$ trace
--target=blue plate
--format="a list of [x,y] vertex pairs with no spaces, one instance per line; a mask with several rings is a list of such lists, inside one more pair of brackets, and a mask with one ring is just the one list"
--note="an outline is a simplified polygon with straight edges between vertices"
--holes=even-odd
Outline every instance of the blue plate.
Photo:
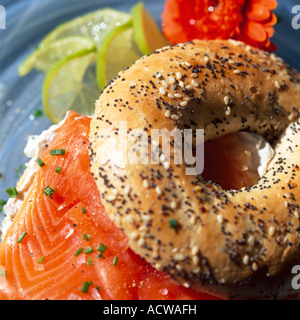
[[[29,160],[22,154],[29,135],[39,133],[50,126],[50,121],[44,116],[37,118],[33,117],[35,110],[42,109],[41,89],[44,77],[43,73],[33,72],[23,78],[18,77],[18,66],[23,61],[46,34],[56,26],[61,23],[82,14],[105,7],[110,7],[128,12],[136,0],[63,0],[13,0],[5,0],[0,2],[6,11],[6,30],[0,30],[0,172],[4,175],[0,180],[0,199],[7,199],[6,189],[15,186],[22,170],[22,165]],[[284,58],[289,64],[300,71],[300,30],[292,29],[292,19],[296,16],[292,12],[292,8],[297,4],[298,0],[279,0],[276,13],[279,17],[279,22],[276,27],[276,32],[273,40],[279,47],[277,54]],[[159,23],[165,0],[144,0],[146,7]]]

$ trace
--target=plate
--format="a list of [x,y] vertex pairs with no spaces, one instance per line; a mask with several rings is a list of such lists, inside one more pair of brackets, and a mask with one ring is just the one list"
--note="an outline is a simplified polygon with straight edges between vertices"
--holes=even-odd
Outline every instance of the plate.
[[[6,189],[15,186],[25,164],[28,160],[23,152],[29,135],[37,134],[52,125],[45,115],[38,117],[34,116],[36,110],[42,110],[42,103],[41,92],[44,75],[38,72],[32,72],[24,78],[18,77],[18,67],[47,33],[59,24],[80,15],[105,7],[109,7],[128,12],[136,0],[63,0],[45,0],[41,1],[35,0],[5,0],[0,3],[6,10],[6,29],[0,31],[0,168],[0,172],[3,176],[0,180],[0,199],[7,199]],[[292,28],[292,21],[295,16],[292,12],[292,8],[297,4],[298,0],[278,0],[278,7],[275,12],[279,18],[279,22],[276,27],[276,32],[273,40],[279,48],[277,54],[287,61],[290,65],[300,71],[300,29],[296,30]],[[155,18],[161,25],[161,15],[165,0],[144,0],[146,7]],[[3,212],[0,217],[3,218]]]

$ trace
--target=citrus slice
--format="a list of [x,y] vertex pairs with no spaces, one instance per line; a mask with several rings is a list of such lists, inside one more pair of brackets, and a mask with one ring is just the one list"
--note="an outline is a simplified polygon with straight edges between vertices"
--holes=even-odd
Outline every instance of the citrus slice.
[[164,37],[159,29],[157,24],[151,15],[146,9],[143,3],[140,2],[133,6],[132,11],[132,16],[134,35],[139,48],[144,55],[150,54],[157,49],[170,45],[170,44]]
[[82,115],[92,115],[94,112],[94,108],[95,100],[99,97],[100,93],[96,79],[96,65],[97,55],[94,49],[84,50],[69,56],[60,61],[47,73],[43,87],[43,101],[45,112],[46,114],[53,123],[57,123],[64,118],[67,111],[71,109]]
[[98,48],[97,69],[97,78],[100,89],[103,90],[107,83],[121,71],[127,67],[128,67],[134,62],[139,59],[142,55],[137,45],[134,37],[134,33],[131,22],[128,23],[115,28],[108,33],[104,38]]
[[132,17],[127,13],[108,8],[104,9],[101,9],[76,18],[70,21],[64,23],[58,26],[43,39],[39,47],[44,47],[47,43],[66,37],[73,36],[81,36],[89,38],[93,40],[98,45],[106,34],[112,29],[117,26],[121,25],[128,22]]
[[59,61],[63,58],[85,49],[88,50],[95,48],[95,44],[93,40],[83,37],[76,36],[72,37],[68,37],[57,40],[49,43],[42,47],[37,48],[19,67],[19,75],[24,76],[29,73],[32,69],[36,69],[42,71],[47,72]]

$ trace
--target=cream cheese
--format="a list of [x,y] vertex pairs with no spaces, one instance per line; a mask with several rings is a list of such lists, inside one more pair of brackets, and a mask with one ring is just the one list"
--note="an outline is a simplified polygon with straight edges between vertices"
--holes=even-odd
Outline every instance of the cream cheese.
[[9,227],[12,223],[17,213],[20,209],[23,203],[23,201],[32,183],[34,175],[38,170],[40,168],[36,161],[46,149],[48,145],[52,142],[61,126],[63,125],[67,116],[58,124],[50,126],[47,130],[45,130],[39,135],[33,135],[29,136],[28,141],[24,149],[24,153],[27,157],[32,159],[25,165],[25,173],[21,178],[17,186],[18,194],[18,198],[9,198],[6,205],[4,206],[5,218],[2,225],[2,238],[4,237]]

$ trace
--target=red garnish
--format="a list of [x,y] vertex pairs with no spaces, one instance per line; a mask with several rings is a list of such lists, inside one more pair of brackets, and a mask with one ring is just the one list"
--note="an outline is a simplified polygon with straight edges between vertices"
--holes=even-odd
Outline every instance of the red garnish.
[[277,0],[166,0],[165,7],[162,16],[163,23],[162,27],[165,37],[173,44],[190,41],[196,39],[236,39],[264,50],[271,51],[276,50],[276,46],[269,40],[275,33],[273,26],[278,22],[275,14],[271,12],[277,7]]

